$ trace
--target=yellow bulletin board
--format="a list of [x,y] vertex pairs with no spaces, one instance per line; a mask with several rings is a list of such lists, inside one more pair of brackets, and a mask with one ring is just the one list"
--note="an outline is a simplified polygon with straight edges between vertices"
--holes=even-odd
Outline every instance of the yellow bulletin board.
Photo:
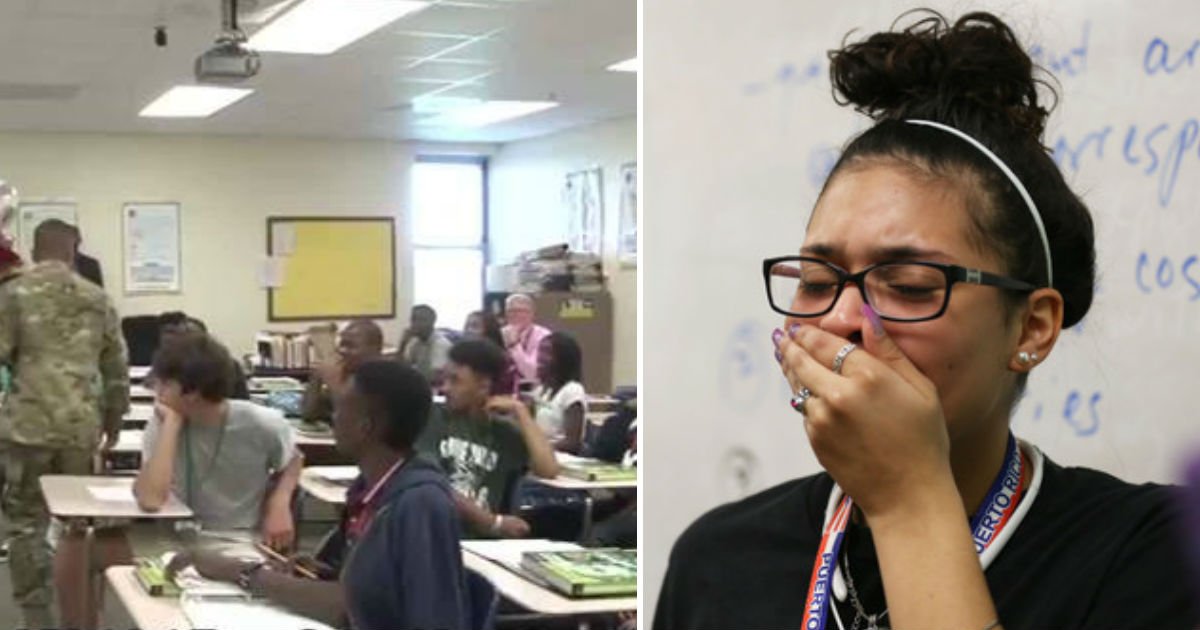
[[285,321],[343,319],[354,317],[390,318],[395,316],[396,285],[394,221],[390,217],[270,217],[268,221],[268,253],[272,261],[281,266],[281,283],[268,291],[268,313],[270,321]]

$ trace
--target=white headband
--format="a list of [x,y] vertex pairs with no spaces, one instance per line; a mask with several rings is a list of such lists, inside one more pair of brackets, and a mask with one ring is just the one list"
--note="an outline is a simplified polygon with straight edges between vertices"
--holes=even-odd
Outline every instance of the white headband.
[[1036,205],[1023,184],[1013,171],[993,152],[973,137],[956,128],[940,123],[926,120],[914,119],[908,119],[904,121],[909,124],[920,125],[936,128],[954,135],[971,144],[992,161],[1006,176],[1017,190],[1023,199],[1033,219],[1039,234],[1043,248],[1047,266],[1047,279],[1049,287],[1053,287],[1053,270],[1050,249],[1044,225]]

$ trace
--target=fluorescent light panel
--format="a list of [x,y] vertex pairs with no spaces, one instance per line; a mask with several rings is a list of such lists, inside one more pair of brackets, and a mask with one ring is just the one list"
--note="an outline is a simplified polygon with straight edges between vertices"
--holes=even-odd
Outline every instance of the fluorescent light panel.
[[427,7],[430,2],[405,0],[305,0],[270,23],[249,39],[248,46],[258,51],[308,54],[330,54],[406,15]]
[[640,58],[635,57],[611,65],[606,68],[610,71],[625,72],[640,73]]
[[244,98],[254,91],[250,89],[232,88],[210,86],[175,86],[164,93],[148,105],[138,115],[142,117],[186,118],[201,118],[206,117]]
[[558,102],[546,101],[483,101],[476,104],[453,107],[425,121],[430,125],[467,128],[480,127],[550,109],[558,106]]

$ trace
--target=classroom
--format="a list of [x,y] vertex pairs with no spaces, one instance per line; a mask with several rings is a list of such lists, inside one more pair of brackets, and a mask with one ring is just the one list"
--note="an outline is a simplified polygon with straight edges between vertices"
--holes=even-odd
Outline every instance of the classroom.
[[638,230],[638,2],[632,0],[55,0],[0,5],[0,53],[12,62],[0,70],[0,448],[4,465],[0,565],[0,628],[632,628],[637,624]]

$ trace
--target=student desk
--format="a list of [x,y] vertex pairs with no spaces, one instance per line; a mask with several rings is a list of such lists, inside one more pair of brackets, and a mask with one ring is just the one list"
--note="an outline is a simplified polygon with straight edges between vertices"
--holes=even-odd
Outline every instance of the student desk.
[[[95,524],[98,519],[185,519],[193,516],[193,512],[172,493],[160,511],[151,513],[141,510],[133,496],[134,479],[127,477],[44,475],[39,481],[50,514],[67,522],[85,524],[84,554],[91,559]],[[98,497],[95,492],[106,493]]]
[[130,386],[130,398],[134,401],[154,401],[154,391],[141,385],[135,384]]
[[293,427],[295,442],[298,447],[335,447],[335,440],[332,435],[322,436],[309,435],[301,432]]
[[[39,480],[50,514],[63,520],[81,520],[87,522],[90,528],[94,520],[103,518],[154,519],[184,519],[193,517],[192,511],[173,494],[158,512],[147,512],[139,509],[133,496],[133,479],[119,477],[97,476],[44,475]],[[92,488],[112,496],[96,497]],[[115,498],[119,495],[128,499]]]
[[145,380],[151,370],[151,366],[129,366],[128,371],[129,379],[131,383],[140,383]]
[[120,432],[116,445],[112,448],[112,452],[117,453],[141,453],[144,434],[144,430],[132,429],[125,429]]
[[[462,553],[465,568],[476,572],[489,580],[501,594],[528,610],[545,615],[580,615],[611,613],[637,609],[637,597],[608,597],[577,599],[567,598],[547,588],[464,546]],[[502,545],[510,542],[516,545],[526,545],[532,541],[516,540],[497,542]]]
[[[137,627],[143,630],[188,630],[195,627],[186,614],[179,598],[150,596],[140,585],[135,574],[135,566],[112,566],[105,572],[107,581]],[[324,624],[294,616],[277,619],[271,616],[271,621],[276,621],[275,627],[294,628],[329,628]],[[256,601],[249,612],[271,614],[278,609],[268,604]],[[230,630],[250,627],[246,621],[239,623],[239,619],[230,619],[228,624],[223,624],[218,630]],[[214,630],[209,626],[202,626],[207,630]]]
[[141,429],[154,418],[155,408],[153,403],[135,402],[130,405],[129,411],[122,417],[122,429]]
[[344,504],[348,485],[336,483],[325,477],[331,474],[336,478],[341,478],[358,472],[357,466],[311,466],[303,469],[300,476],[299,485],[306,493],[326,503],[338,505]]
[[192,625],[185,615],[177,598],[155,597],[148,595],[140,585],[135,574],[136,567],[127,565],[110,567],[105,572],[107,581],[137,627],[143,630],[181,630],[190,629]]

